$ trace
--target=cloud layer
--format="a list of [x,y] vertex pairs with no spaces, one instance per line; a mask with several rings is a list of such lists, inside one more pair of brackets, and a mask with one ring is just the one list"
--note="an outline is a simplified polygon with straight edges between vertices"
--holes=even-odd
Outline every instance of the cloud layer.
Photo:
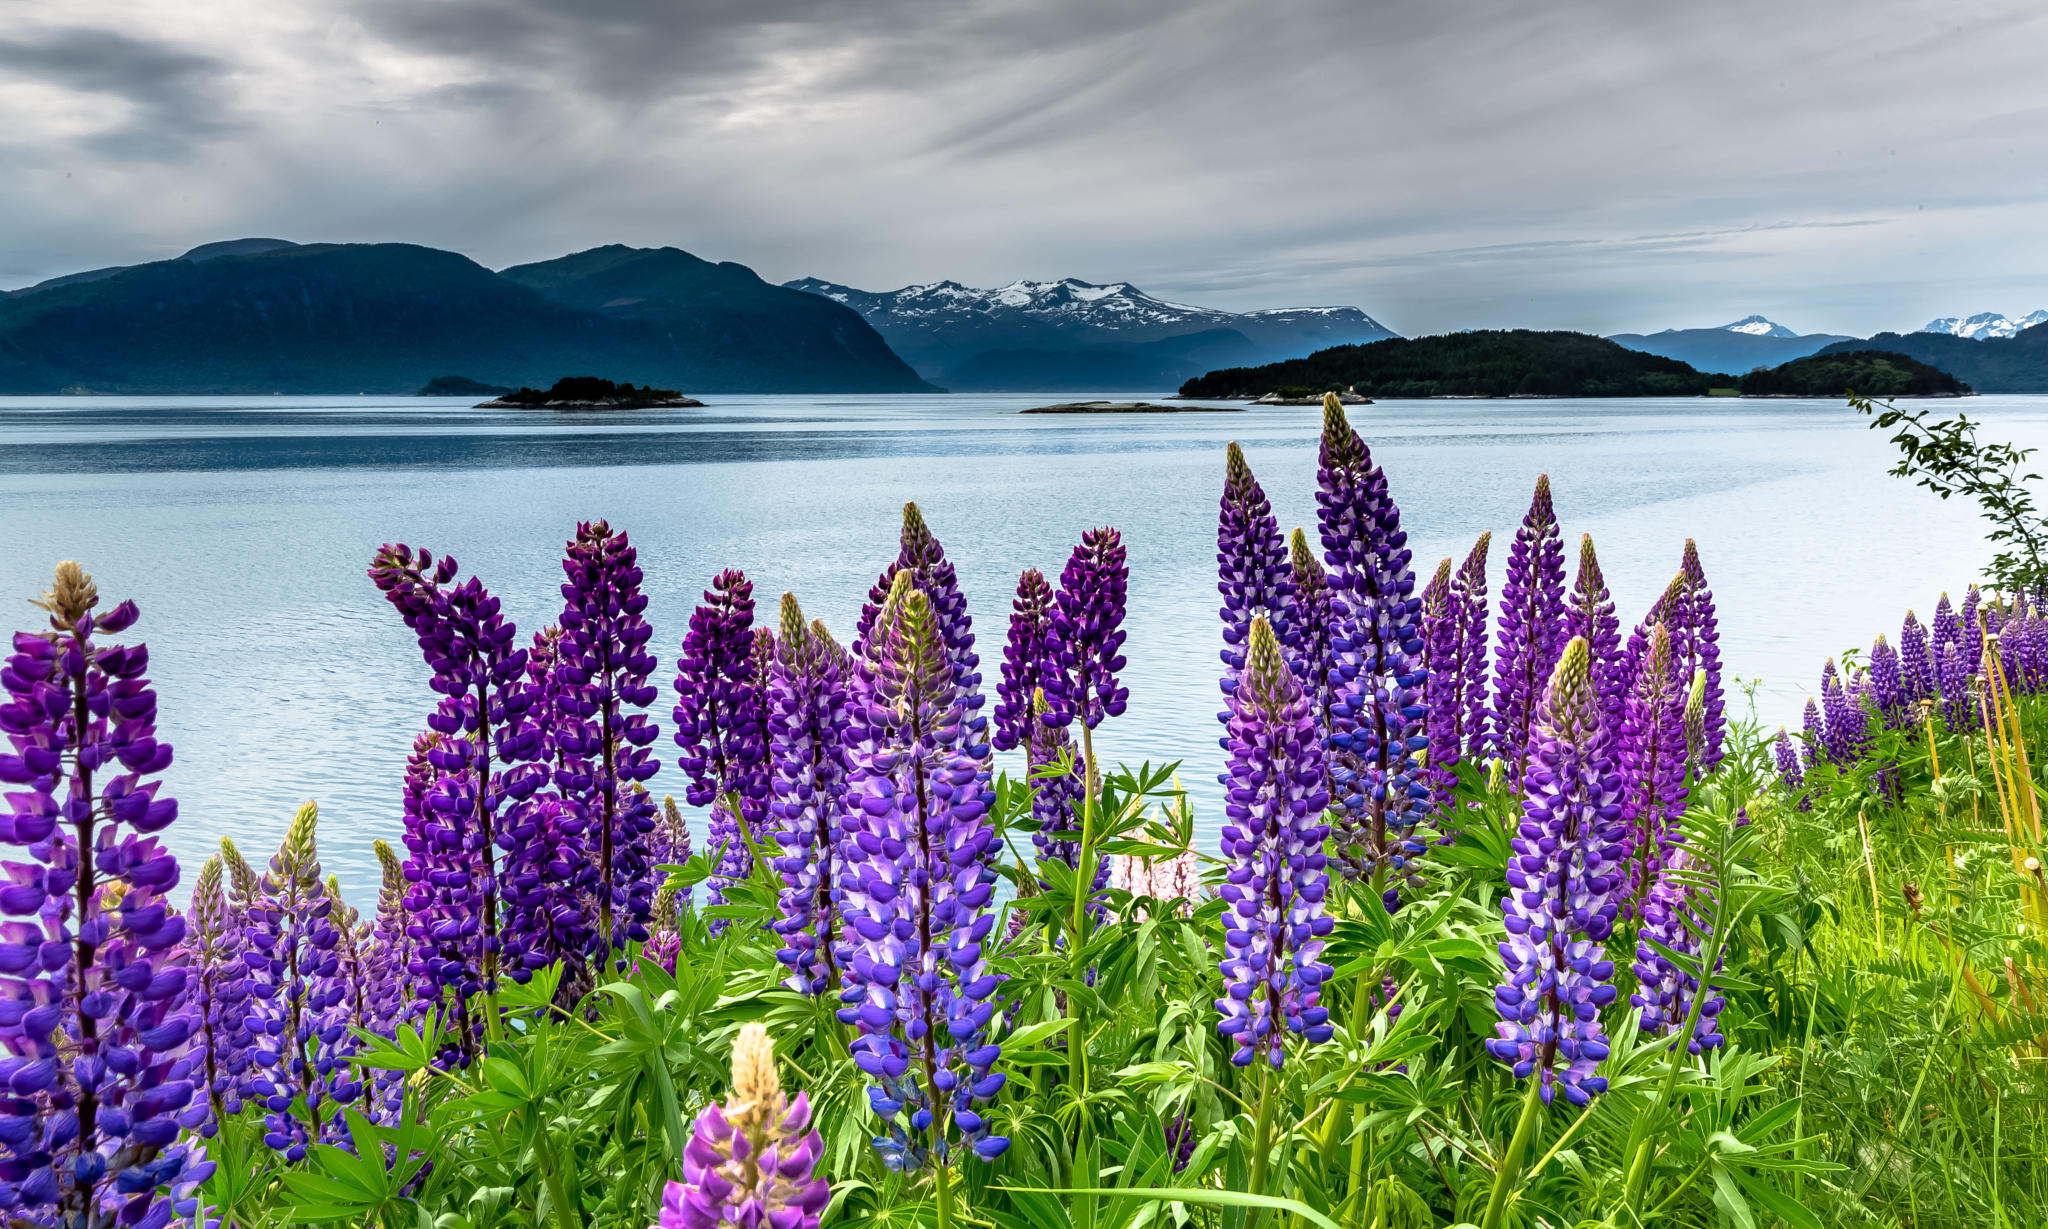
[[947,276],[984,284],[1025,277],[1127,278],[1158,294],[1226,307],[1355,302],[1404,333],[1509,324],[1614,331],[1709,325],[1759,310],[1800,329],[1851,332],[1914,326],[1934,315],[2048,306],[2048,97],[2032,86],[2048,53],[2048,9],[2027,0],[1730,1],[1710,6],[1627,0],[1370,2],[1348,0],[346,0],[214,0],[205,6],[71,0],[62,5],[10,4],[0,63],[0,287],[94,266],[157,258],[207,240],[262,233],[307,240],[405,240],[459,249],[495,267],[613,241],[677,245],[781,279],[808,274],[877,289]]

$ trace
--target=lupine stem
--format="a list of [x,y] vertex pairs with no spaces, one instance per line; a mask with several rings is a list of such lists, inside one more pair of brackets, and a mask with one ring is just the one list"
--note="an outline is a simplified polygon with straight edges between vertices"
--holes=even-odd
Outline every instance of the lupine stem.
[[953,1198],[950,1180],[950,1165],[941,1164],[936,1167],[934,1176],[937,1192],[937,1222],[940,1229],[950,1229],[953,1219]]
[[[1629,1150],[1631,1157],[1624,1188],[1624,1206],[1632,1213],[1639,1207],[1649,1175],[1654,1128],[1658,1123],[1675,1091],[1681,1070],[1682,1056],[1689,1056],[1684,1040],[1693,1036],[1704,1003],[1709,996],[1709,980],[1728,939],[1730,912],[1721,885],[1717,883],[1715,921],[1711,945],[1702,951],[1698,993],[1694,993],[1684,1024],[1677,1030],[1670,1049],[1666,1076],[1649,1111],[1636,1119]],[[1725,855],[1715,861],[1717,881],[1725,877]],[[1724,831],[1721,854],[1726,854],[1726,835]]]
[[[1070,958],[1074,965],[1074,980],[1081,983],[1085,978],[1082,949],[1087,902],[1092,895],[1094,878],[1091,870],[1094,865],[1094,827],[1099,779],[1092,743],[1092,731],[1084,721],[1080,727],[1084,761],[1081,839],[1077,851],[1075,900],[1071,925]],[[1077,1097],[1085,1094],[1087,1082],[1086,1031],[1086,1011],[1079,995],[1069,994],[1069,1013],[1074,1022],[1068,1031],[1069,1083]]]
[[[1275,1100],[1271,1088],[1272,1073],[1270,1065],[1262,1062],[1260,1066],[1259,1104],[1253,1136],[1253,1165],[1249,1183],[1249,1195],[1260,1196],[1264,1194],[1270,1166],[1272,1120]],[[1263,1208],[1254,1207],[1250,1212],[1245,1223],[1245,1229],[1257,1229]]]
[[1518,1124],[1500,1163],[1480,1229],[1498,1229],[1502,1223],[1509,1191],[1520,1181],[1523,1160],[1536,1133],[1542,1110],[1541,1079],[1533,1077],[1529,1079]]

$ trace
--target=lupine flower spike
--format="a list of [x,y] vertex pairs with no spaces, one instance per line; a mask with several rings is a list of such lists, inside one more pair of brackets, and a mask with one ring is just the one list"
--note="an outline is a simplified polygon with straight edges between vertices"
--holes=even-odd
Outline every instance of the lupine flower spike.
[[1903,680],[1908,699],[1916,703],[1935,694],[1935,677],[1928,630],[1920,624],[1913,611],[1908,610],[1902,626],[1899,647]]
[[582,811],[587,831],[577,834],[593,865],[597,936],[615,953],[644,938],[655,886],[653,848],[657,812],[644,784],[660,767],[651,747],[659,733],[646,712],[659,692],[650,680],[658,662],[647,646],[652,638],[636,551],[625,534],[601,520],[580,524],[565,553],[559,658],[565,686],[576,689],[579,753],[555,781],[565,800]]
[[776,1072],[772,1047],[763,1024],[744,1024],[734,1043],[731,1094],[725,1105],[707,1107],[696,1120],[694,1134],[683,1154],[683,1181],[668,1184],[656,1229],[815,1229],[830,1195],[828,1183],[815,1172],[823,1151],[822,1138],[810,1125],[810,1110],[804,1092],[792,1101],[785,1098]]
[[1342,756],[1336,777],[1346,827],[1338,836],[1347,871],[1382,879],[1390,871],[1397,885],[1385,889],[1391,909],[1411,859],[1422,851],[1412,832],[1428,809],[1429,785],[1421,779],[1412,757],[1428,745],[1422,692],[1425,679],[1420,608],[1404,532],[1384,474],[1332,395],[1325,398],[1318,476],[1319,528],[1333,581],[1348,609],[1331,679],[1336,693],[1329,743]]
[[1058,690],[1059,648],[1053,632],[1054,591],[1037,569],[1026,569],[1020,576],[1009,627],[991,737],[996,750],[1010,750],[1028,743],[1036,719],[1033,712],[1033,695],[1049,684]]
[[[1302,528],[1293,529],[1290,544],[1294,599],[1293,619],[1296,636],[1293,652],[1295,671],[1302,682],[1319,730],[1327,734],[1333,723],[1336,694],[1331,675],[1337,664],[1338,640],[1343,637],[1348,610],[1332,587],[1326,571],[1314,553]],[[1227,725],[1230,713],[1219,714]],[[1332,780],[1332,797],[1336,796]]]
[[708,839],[710,855],[716,860],[715,872],[707,882],[707,894],[713,905],[721,901],[724,885],[748,878],[752,865],[750,839],[765,818],[769,788],[760,711],[762,698],[754,682],[752,585],[741,571],[730,569],[718,574],[691,616],[678,662],[675,742],[683,753],[678,762],[691,781],[684,794],[690,805],[712,808]]
[[1119,684],[1118,673],[1126,665],[1120,650],[1127,634],[1122,628],[1129,575],[1125,548],[1116,529],[1099,528],[1085,531],[1062,573],[1055,603],[1052,633],[1059,651],[1058,694],[1047,688],[1047,697],[1062,722],[1078,719],[1087,730],[1093,730],[1106,718],[1124,713],[1130,691]]
[[1298,640],[1293,613],[1297,581],[1268,499],[1246,463],[1238,443],[1231,442],[1226,453],[1226,475],[1217,531],[1218,590],[1222,596],[1224,691],[1230,693],[1243,666],[1250,621],[1256,615],[1265,614],[1284,646],[1293,648]]
[[1332,969],[1320,957],[1335,922],[1324,913],[1329,876],[1323,847],[1328,835],[1322,740],[1299,682],[1286,665],[1276,637],[1262,616],[1253,618],[1245,674],[1232,700],[1228,781],[1221,843],[1227,874],[1220,893],[1225,903],[1225,940],[1221,966],[1227,995],[1217,1001],[1220,1033],[1236,1046],[1231,1062],[1243,1067],[1261,1056],[1277,1068],[1283,1062],[1285,1034],[1292,1032],[1317,1045],[1334,1033],[1319,994]]
[[294,1163],[335,1126],[341,1109],[361,1092],[347,1061],[355,1046],[346,1029],[347,987],[341,972],[333,901],[322,884],[316,846],[317,809],[310,801],[301,807],[262,880],[262,897],[250,908],[247,938],[253,1000],[250,1018],[259,1073],[250,1083],[250,1093],[266,1108],[266,1143]]
[[1495,700],[1492,715],[1493,751],[1508,763],[1512,781],[1521,781],[1527,762],[1527,751],[1542,700],[1543,688],[1562,647],[1565,609],[1561,537],[1554,513],[1547,475],[1539,477],[1532,503],[1513,539],[1502,591],[1495,656]]
[[205,1177],[177,1136],[205,1125],[212,1109],[185,1048],[195,1022],[185,997],[190,968],[173,952],[186,935],[188,921],[168,904],[180,867],[156,838],[178,815],[154,778],[172,762],[171,746],[156,739],[156,696],[147,677],[147,647],[106,643],[135,624],[138,611],[130,601],[99,612],[96,584],[75,562],[64,561],[37,605],[50,615],[44,630],[15,633],[0,679],[6,695],[0,706],[0,782],[16,787],[0,820],[0,841],[22,860],[5,863],[0,905],[0,970],[6,974],[6,1010],[0,1013],[0,1153],[0,1212],[13,1224],[84,1226],[167,1223],[178,1210],[157,1188]]
[[1673,669],[1671,637],[1664,623],[1652,628],[1649,647],[1636,672],[1634,687],[1628,698],[1620,735],[1611,750],[1623,780],[1623,816],[1630,855],[1627,896],[1632,902],[1646,890],[1677,838],[1688,795],[1686,732],[1684,722],[1684,701]]
[[242,1110],[241,1096],[250,1058],[248,1019],[249,978],[243,958],[245,936],[231,916],[223,886],[223,862],[217,854],[204,864],[196,882],[190,904],[185,949],[190,956],[191,1004],[195,1015],[191,1059],[195,1078],[206,1095],[213,1113],[200,1134],[212,1139],[219,1121]]
[[1500,946],[1508,979],[1496,989],[1497,1039],[1486,1042],[1490,1054],[1511,1066],[1516,1079],[1538,1078],[1545,1103],[1560,1089],[1569,1103],[1582,1106],[1607,1085],[1594,1071],[1609,1051],[1598,1013],[1617,996],[1604,946],[1618,913],[1624,843],[1622,790],[1590,675],[1590,654],[1584,640],[1575,638],[1565,647],[1543,696],[1525,778],[1524,818],[1513,843],[1503,907],[1507,938]]
[[[474,577],[455,585],[456,560],[386,543],[374,556],[368,575],[414,633],[442,698],[428,725],[438,739],[423,749],[434,770],[415,829],[407,834],[414,890],[407,906],[433,949],[424,978],[464,1002],[478,994],[493,996],[501,971],[522,968],[527,943],[520,931],[507,929],[499,889],[499,853],[513,844],[516,815],[546,780],[544,727],[532,717],[537,695],[527,677],[528,651],[514,648],[517,628],[500,614],[500,602]],[[481,1019],[465,1009],[457,1013],[465,1025],[460,1045],[469,1054],[477,1047]]]
[[[1697,962],[1702,948],[1701,932],[1712,932],[1712,924],[1701,916],[1695,904],[1704,890],[1691,878],[1691,855],[1682,847],[1672,851],[1644,904],[1642,929],[1634,966],[1639,988],[1631,997],[1631,1003],[1642,1010],[1641,1031],[1652,1036],[1671,1036],[1685,1021],[1699,992],[1699,978],[1667,957],[1657,945]],[[1687,1039],[1688,1050],[1695,1055],[1724,1044],[1718,1028],[1718,1017],[1725,1000],[1710,987],[1691,1038]]]
[[1629,687],[1623,663],[1618,620],[1595,552],[1592,537],[1582,534],[1577,575],[1568,599],[1564,637],[1577,636],[1587,640],[1595,687],[1604,721],[1611,733],[1620,728]]
[[843,650],[821,631],[807,625],[794,594],[784,593],[780,609],[780,628],[767,691],[772,799],[771,809],[782,854],[774,864],[782,879],[781,916],[772,926],[785,945],[776,955],[792,971],[785,984],[803,993],[838,992],[838,887],[844,876],[838,829],[847,786],[845,735],[851,716]]
[[1450,583],[1453,600],[1460,608],[1457,616],[1464,638],[1457,658],[1461,676],[1455,691],[1464,697],[1464,714],[1458,730],[1467,754],[1482,760],[1489,754],[1487,677],[1488,619],[1489,610],[1487,564],[1492,532],[1483,532]]
[[1695,540],[1686,539],[1679,573],[1684,585],[1683,642],[1674,644],[1674,658],[1682,679],[1690,679],[1695,671],[1705,671],[1703,772],[1712,772],[1723,759],[1726,725],[1716,611],[1712,591],[1707,585]]
[[874,638],[876,620],[899,573],[909,572],[911,587],[925,594],[945,647],[945,654],[967,715],[967,733],[972,741],[988,740],[988,717],[979,711],[984,701],[972,623],[955,569],[915,503],[904,504],[898,558],[883,571],[861,612],[850,651],[863,654]]
[[917,1169],[930,1157],[945,1166],[960,1145],[990,1159],[1008,1147],[974,1108],[998,1092],[1005,1077],[991,1069],[1001,1050],[986,1040],[999,978],[988,971],[983,949],[995,918],[987,909],[993,890],[994,835],[987,819],[986,742],[971,736],[963,693],[950,666],[937,612],[905,570],[898,573],[874,623],[867,679],[849,731],[850,775],[843,847],[847,860],[842,900],[848,939],[849,1004],[839,1015],[861,1033],[852,1046],[856,1064],[873,1080],[869,1100],[888,1133],[875,1143],[890,1168]]

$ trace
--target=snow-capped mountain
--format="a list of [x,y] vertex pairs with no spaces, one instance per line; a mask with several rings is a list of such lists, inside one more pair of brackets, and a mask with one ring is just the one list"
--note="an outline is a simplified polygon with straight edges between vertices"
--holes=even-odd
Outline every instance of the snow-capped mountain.
[[859,312],[919,373],[954,388],[1109,389],[1170,387],[1218,366],[1255,364],[1304,355],[1328,346],[1385,339],[1396,335],[1354,306],[1272,309],[1238,313],[1162,300],[1126,282],[1098,284],[1072,278],[1044,281],[1021,280],[986,290],[948,280],[874,293],[810,277],[784,283],[789,288],[831,298]]
[[1615,334],[1609,339],[1627,348],[1681,360],[1701,371],[1738,375],[1758,367],[1768,367],[1806,356],[1830,344],[1847,339],[1842,335],[1822,334],[1802,335],[1763,316],[1754,314],[1714,328],[1666,329],[1654,334]]
[[1761,315],[1753,314],[1734,322],[1718,327],[1723,331],[1755,336],[1787,339],[1801,336],[1796,332]]
[[2038,310],[2016,319],[1997,312],[1984,312],[1964,318],[1950,317],[1938,318],[1921,327],[1918,332],[1946,334],[1973,340],[2010,337],[2022,330],[2048,321],[2048,311]]

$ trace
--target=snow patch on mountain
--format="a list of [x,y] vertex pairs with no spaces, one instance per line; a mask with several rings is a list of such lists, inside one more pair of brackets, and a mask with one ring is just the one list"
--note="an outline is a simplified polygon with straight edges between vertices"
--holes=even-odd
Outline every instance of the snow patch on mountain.
[[2048,321],[2048,311],[2038,310],[2016,319],[1997,312],[1983,312],[1965,318],[1945,317],[1934,319],[1917,331],[1921,332],[1946,334],[1973,340],[1980,340],[2010,337],[2023,330]]
[[1792,338],[1801,336],[1794,331],[1759,314],[1752,314],[1734,322],[1719,327],[1723,331],[1738,333],[1754,336],[1782,338]]
[[1034,318],[1046,323],[1151,336],[1164,335],[1161,330],[1188,331],[1236,327],[1248,321],[1271,325],[1319,320],[1347,325],[1353,333],[1389,338],[1395,334],[1353,306],[1324,306],[1272,309],[1236,313],[1156,298],[1127,282],[1099,284],[1071,277],[1048,281],[1021,279],[992,289],[971,288],[951,280],[905,286],[892,292],[868,292],[810,277],[785,283],[787,287],[831,298],[854,308],[875,323],[884,317],[897,322],[922,321],[937,325],[965,319],[997,317]]

